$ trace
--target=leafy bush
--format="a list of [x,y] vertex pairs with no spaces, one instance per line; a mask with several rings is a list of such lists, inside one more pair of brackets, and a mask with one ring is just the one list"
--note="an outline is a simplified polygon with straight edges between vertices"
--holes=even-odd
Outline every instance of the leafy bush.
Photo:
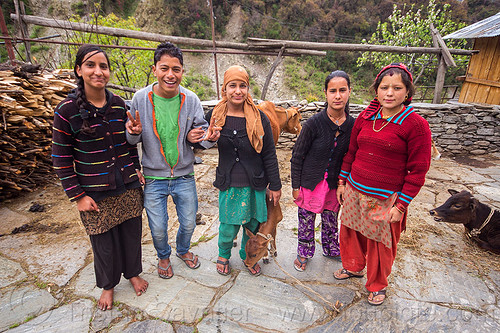
[[212,80],[205,76],[201,74],[191,71],[188,73],[183,75],[182,84],[183,86],[196,93],[200,100],[207,100],[213,97],[215,93],[212,87]]

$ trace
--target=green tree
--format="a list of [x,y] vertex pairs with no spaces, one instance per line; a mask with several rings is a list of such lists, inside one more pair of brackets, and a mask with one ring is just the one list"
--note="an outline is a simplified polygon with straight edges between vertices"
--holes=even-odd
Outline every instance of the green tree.
[[[432,36],[430,29],[431,21],[442,36],[457,30],[465,26],[465,23],[458,23],[451,20],[450,4],[444,4],[442,9],[439,9],[435,0],[429,0],[429,4],[418,9],[417,10],[413,4],[405,14],[406,5],[401,9],[394,5],[393,12],[388,18],[386,22],[379,22],[376,31],[367,42],[365,39],[363,43],[372,44],[398,46],[429,47],[433,47]],[[359,67],[366,64],[373,64],[377,69],[394,62],[405,62],[414,74],[416,83],[422,75],[427,75],[435,69],[436,65],[436,56],[427,54],[404,54],[373,52],[364,52],[358,59],[357,63]],[[447,45],[451,48],[464,48],[466,44],[466,40],[448,40]],[[454,56],[458,66],[461,66],[459,70],[464,71],[468,58],[464,56]]]
[[[151,68],[153,64],[153,51],[149,50],[119,49],[117,48],[106,48],[105,50],[108,56],[113,74],[111,77],[110,82],[126,87],[141,88],[151,83],[155,80],[152,74]],[[160,43],[129,38],[102,35],[91,33],[76,32],[68,35],[69,41],[79,43],[87,43],[107,45],[117,45],[150,48],[154,48]],[[200,74],[192,73],[188,73],[183,76],[183,85],[189,89],[194,91],[202,99],[214,95],[210,79]],[[135,24],[135,18],[131,17],[124,19],[120,18],[113,14],[103,16],[95,14],[90,14],[90,21],[96,25],[133,30],[140,30]],[[62,66],[72,68],[78,46],[70,46],[67,50],[67,60]],[[132,93],[116,92],[126,98],[132,98]],[[83,20],[77,16],[72,19],[79,22]]]
[[[106,48],[105,50],[109,58],[111,68],[113,72],[110,82],[127,87],[141,88],[148,84],[151,79],[151,66],[153,62],[153,52],[146,50],[120,49],[114,48]],[[109,45],[116,45],[151,48],[155,48],[158,43],[149,41],[145,41],[129,38],[101,35],[93,33],[76,32],[69,35],[69,41],[79,43],[87,43]],[[103,26],[133,30],[140,30],[135,25],[135,20],[132,16],[126,19],[122,19],[113,14],[102,16],[95,14],[90,14],[90,21],[95,24]],[[71,67],[75,57],[78,46],[72,46],[68,48],[68,57],[66,65]],[[81,17],[74,17],[73,21],[82,21]]]

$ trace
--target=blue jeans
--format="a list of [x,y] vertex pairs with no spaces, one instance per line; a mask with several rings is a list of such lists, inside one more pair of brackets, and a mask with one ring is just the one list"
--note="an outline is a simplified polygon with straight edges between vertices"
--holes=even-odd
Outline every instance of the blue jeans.
[[147,214],[154,245],[159,259],[164,259],[169,258],[171,251],[171,247],[168,243],[168,218],[167,201],[169,194],[175,203],[179,224],[176,240],[176,250],[179,255],[183,255],[187,253],[190,247],[191,238],[196,225],[196,215],[198,207],[198,203],[195,180],[191,174],[174,179],[167,179],[163,180],[153,179],[146,179],[144,191],[144,205]]

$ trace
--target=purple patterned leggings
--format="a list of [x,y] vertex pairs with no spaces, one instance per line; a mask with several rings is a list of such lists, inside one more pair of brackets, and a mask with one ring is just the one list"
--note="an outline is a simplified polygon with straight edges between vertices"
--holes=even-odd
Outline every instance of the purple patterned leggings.
[[[315,223],[316,213],[314,213],[305,209],[298,207],[298,255],[304,258],[312,258],[315,252]],[[321,214],[322,227],[321,230],[321,242],[323,250],[323,254],[327,256],[339,256],[340,254],[338,235],[337,216],[337,212],[325,210]]]

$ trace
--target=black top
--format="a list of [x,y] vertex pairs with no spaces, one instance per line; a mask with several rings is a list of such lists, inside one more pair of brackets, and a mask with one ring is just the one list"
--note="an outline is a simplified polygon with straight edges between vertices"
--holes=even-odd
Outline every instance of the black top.
[[[337,189],[337,181],[343,158],[348,150],[352,128],[354,124],[354,118],[346,113],[346,119],[343,124],[339,126],[330,120],[327,113],[327,106],[322,111],[309,119],[303,126],[299,136],[294,146],[291,161],[291,174],[292,188],[297,188],[302,187],[313,190],[319,182],[323,179],[325,171],[329,171],[327,181],[330,189]],[[335,135],[339,132],[338,136]]]
[[[230,119],[238,117],[226,117],[226,121],[221,131],[220,137],[217,144],[219,155],[218,165],[216,169],[216,178],[213,185],[223,192],[230,187],[240,187],[241,183],[238,182],[233,185],[233,172],[238,172],[237,169],[233,171],[234,167],[242,166],[246,174],[249,186],[258,191],[265,190],[268,185],[270,190],[276,191],[281,189],[281,182],[279,174],[278,164],[270,122],[263,112],[260,112],[261,119],[264,131],[263,145],[261,153],[257,153],[252,146],[248,137],[246,129],[246,122],[245,118],[235,119]],[[239,126],[232,128],[236,122],[244,121],[245,126]],[[210,122],[212,110],[206,116],[208,122]]]

